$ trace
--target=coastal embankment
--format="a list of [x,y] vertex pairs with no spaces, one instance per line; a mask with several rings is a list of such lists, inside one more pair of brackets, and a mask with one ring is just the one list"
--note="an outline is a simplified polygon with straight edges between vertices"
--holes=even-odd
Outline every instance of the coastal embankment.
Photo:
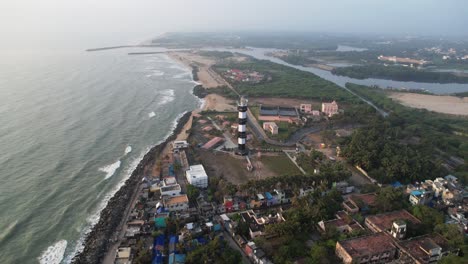
[[143,158],[121,188],[109,201],[104,209],[100,212],[100,218],[97,224],[93,227],[91,232],[87,236],[84,242],[84,247],[82,251],[73,258],[72,263],[79,264],[101,263],[103,260],[107,251],[112,244],[111,238],[118,232],[118,228],[124,220],[124,215],[131,203],[133,197],[136,193],[143,177],[146,169],[154,165],[156,161],[168,144],[170,142],[176,139],[178,134],[183,131],[192,114],[191,112],[187,112],[179,119],[175,128],[170,136],[166,138],[163,142],[153,147]]
[[86,49],[87,52],[101,51],[104,50],[119,49],[122,48],[139,47],[139,45],[123,45],[119,46],[114,46],[106,47],[96,48]]

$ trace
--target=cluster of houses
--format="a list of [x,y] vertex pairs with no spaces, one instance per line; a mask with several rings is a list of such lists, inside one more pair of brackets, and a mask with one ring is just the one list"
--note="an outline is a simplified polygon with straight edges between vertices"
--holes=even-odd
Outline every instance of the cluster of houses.
[[432,47],[430,48],[424,48],[423,50],[426,52],[430,52],[436,54],[441,55],[443,60],[468,60],[468,55],[466,54],[466,50],[464,50],[460,52],[453,48],[444,49],[440,47]]
[[270,77],[267,77],[263,74],[256,71],[252,71],[244,70],[244,71],[237,69],[228,69],[227,71],[223,72],[223,76],[228,79],[238,82],[253,83],[253,84],[258,83],[269,78]]
[[299,109],[302,114],[313,117],[320,117],[321,113],[327,117],[331,117],[339,113],[339,109],[338,104],[335,102],[337,101],[333,101],[329,103],[326,102],[322,103],[321,108],[321,112],[318,110],[313,110],[312,105],[310,104],[300,104]]
[[421,221],[405,210],[400,210],[374,215],[369,215],[366,217],[363,225],[359,224],[351,215],[358,212],[365,215],[376,203],[376,194],[357,194],[351,195],[343,202],[342,206],[344,210],[337,213],[335,219],[319,222],[318,227],[321,232],[327,232],[330,228],[345,234],[356,232],[364,235],[344,240],[337,242],[335,252],[337,257],[345,263],[413,263],[421,264],[430,263],[435,263],[443,257],[452,254],[458,254],[459,249],[451,247],[446,239],[439,235],[435,234],[427,234],[420,236],[408,238],[408,230],[421,224]]
[[468,206],[466,202],[468,199],[468,194],[455,176],[451,175],[448,175],[443,178],[437,178],[434,180],[426,180],[420,183],[411,184],[406,187],[406,191],[409,195],[409,200],[412,205],[426,205],[436,207],[442,209],[446,208],[450,219],[449,223],[454,223],[459,225],[461,229],[468,233]]

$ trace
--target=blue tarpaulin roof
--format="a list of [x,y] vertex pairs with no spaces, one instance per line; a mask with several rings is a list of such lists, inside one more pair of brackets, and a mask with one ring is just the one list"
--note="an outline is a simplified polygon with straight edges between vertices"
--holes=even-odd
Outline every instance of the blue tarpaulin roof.
[[395,182],[391,185],[395,188],[402,187],[403,185],[398,181]]
[[422,192],[417,190],[413,190],[412,192],[411,190],[411,195],[419,196],[422,195]]
[[164,234],[161,234],[154,239],[153,246],[153,257],[152,264],[162,264],[163,262],[163,258],[162,254],[164,247],[165,242],[165,238]]
[[171,254],[169,257],[169,264],[181,264],[185,263],[186,255],[184,254]]
[[271,193],[267,192],[265,192],[265,197],[266,195],[267,200],[269,200],[273,199],[273,195],[272,197]]

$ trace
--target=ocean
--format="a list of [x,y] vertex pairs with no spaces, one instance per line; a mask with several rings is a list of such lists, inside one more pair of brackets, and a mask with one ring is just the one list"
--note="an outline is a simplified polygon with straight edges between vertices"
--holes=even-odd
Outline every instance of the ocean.
[[75,51],[0,51],[0,179],[0,263],[69,263],[80,247],[85,235],[98,220],[99,213],[149,149],[164,140],[172,131],[179,116],[200,106],[201,101],[192,95],[193,82],[190,70],[173,61],[164,54],[140,55],[131,56],[126,53],[133,51],[147,51],[148,49],[118,49],[95,52]]

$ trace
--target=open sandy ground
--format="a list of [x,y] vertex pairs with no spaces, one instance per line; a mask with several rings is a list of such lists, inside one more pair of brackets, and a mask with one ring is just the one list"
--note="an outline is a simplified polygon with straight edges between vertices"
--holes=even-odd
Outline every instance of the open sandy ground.
[[198,73],[197,75],[200,83],[206,88],[213,88],[221,86],[226,85],[223,79],[216,73],[210,67],[215,64],[215,60],[202,56],[198,55],[197,53],[191,52],[168,52],[167,54],[173,59],[181,63],[192,70],[192,66],[194,65],[198,66]]
[[464,97],[462,98],[454,96],[445,96],[431,95],[411,93],[402,93],[394,92],[396,93],[391,93],[390,97],[396,100],[402,104],[410,107],[430,110],[431,111],[448,114],[468,116],[468,97]]
[[220,95],[216,94],[209,94],[203,99],[205,100],[205,104],[203,110],[213,110],[222,112],[227,111],[236,111],[236,107],[232,104],[232,100],[230,100]]

